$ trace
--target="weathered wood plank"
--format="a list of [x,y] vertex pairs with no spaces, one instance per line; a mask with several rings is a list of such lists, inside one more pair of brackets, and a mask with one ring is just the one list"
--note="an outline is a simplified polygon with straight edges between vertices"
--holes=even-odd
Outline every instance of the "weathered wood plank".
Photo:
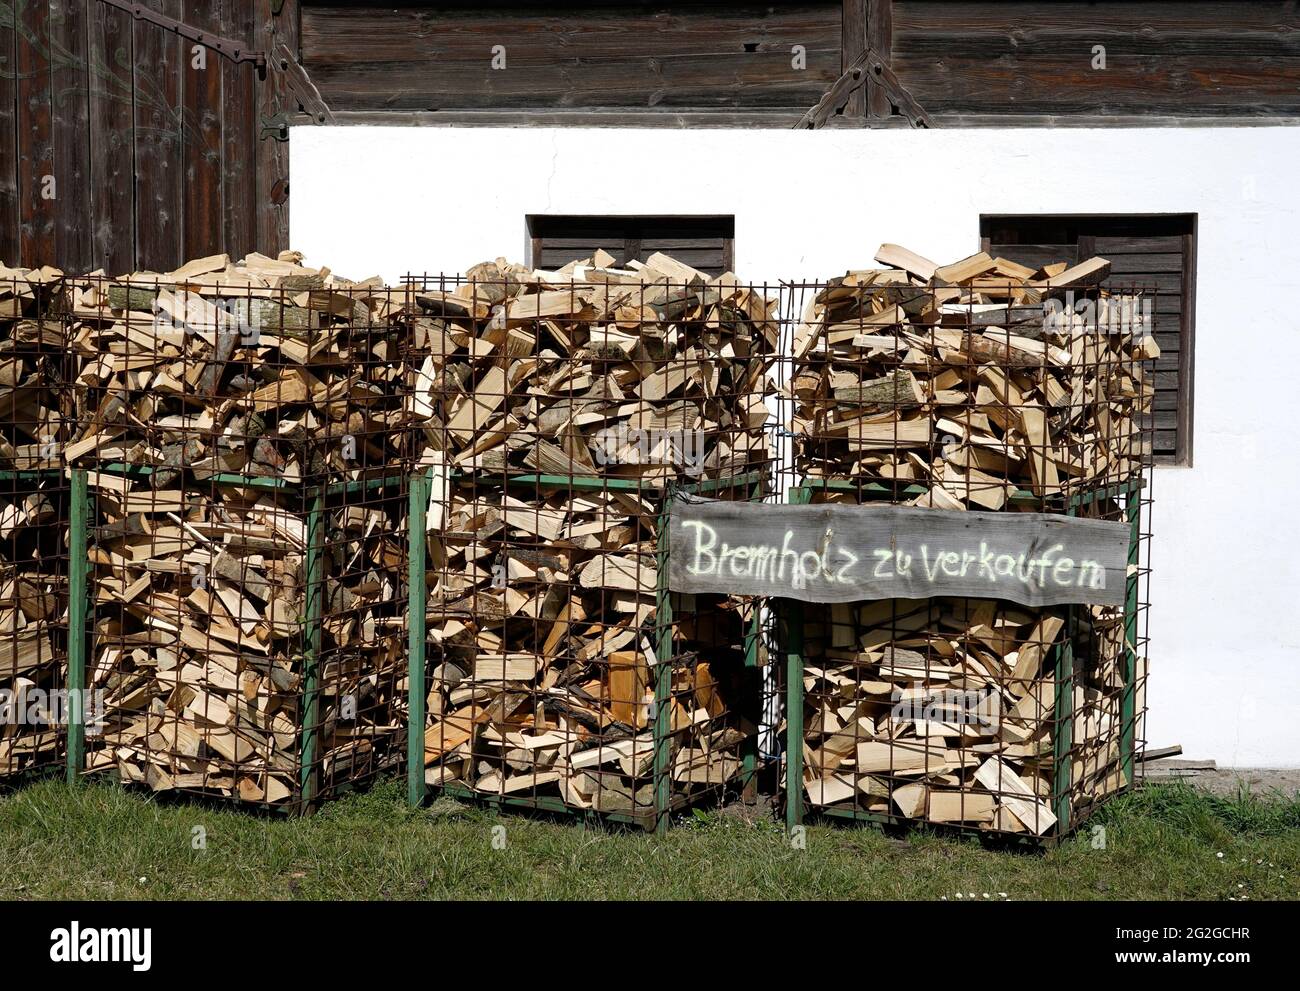
[[[303,13],[303,60],[328,103],[339,110],[394,109],[418,110],[520,107],[673,106],[807,107],[841,74],[841,3],[820,3],[795,7],[707,4],[676,11],[635,9],[594,11],[588,7],[564,11],[486,10],[476,7],[389,10],[354,7],[307,8]],[[793,46],[803,46],[807,68],[793,66]],[[502,46],[506,67],[492,68],[494,46]]]
[[1238,56],[1206,55],[1181,60],[1132,55],[1108,55],[1106,71],[1092,69],[1087,48],[1077,56],[1049,55],[998,59],[982,56],[936,58],[895,50],[894,69],[916,100],[931,113],[1106,114],[1114,113],[1175,114],[1217,114],[1235,111],[1254,114],[1294,114],[1300,111],[1300,59],[1283,60],[1265,56]]
[[32,0],[17,9],[16,62],[19,70],[17,116],[18,173],[18,207],[20,219],[20,252],[22,265],[32,267],[56,263],[55,210],[57,200],[48,197],[48,176],[54,176],[57,184],[54,161],[51,78],[49,5],[47,0]]
[[[187,50],[182,40],[156,26],[137,20],[133,25],[136,215],[137,239],[135,265],[160,271],[176,268],[183,260],[183,170],[181,166],[182,130],[184,125],[182,60]],[[183,0],[142,0],[147,6],[173,17],[181,17]]]
[[[267,78],[256,86],[257,116],[255,125],[256,155],[257,211],[255,237],[257,250],[273,257],[280,251],[288,248],[289,228],[288,185],[289,181],[289,152],[287,140],[281,141],[262,131],[262,122],[275,120],[285,113],[296,110],[287,93],[282,72],[269,72]],[[254,0],[255,44],[261,49],[269,52],[282,42],[292,53],[299,50],[298,20],[299,6],[297,0],[286,0],[278,14],[272,12],[272,0]]]
[[302,59],[309,68],[346,65],[364,66],[373,62],[457,62],[473,65],[490,61],[492,45],[504,45],[509,63],[536,64],[565,59],[636,59],[764,53],[790,54],[792,45],[834,54],[836,64],[840,57],[842,0],[799,4],[715,3],[639,9],[633,6],[550,5],[543,13],[517,4],[504,8],[491,5],[458,4],[430,7],[306,6],[301,17]]
[[21,261],[19,243],[20,212],[18,206],[19,181],[18,176],[17,116],[18,84],[17,43],[19,32],[15,30],[0,33],[0,261],[15,266]]
[[1118,256],[1126,254],[1181,253],[1183,249],[1181,235],[1168,236],[1095,236],[1095,248],[1099,254],[1109,257]]
[[[182,162],[185,176],[183,184],[183,249],[185,258],[205,257],[223,250],[223,158],[224,146],[222,133],[224,57],[191,41],[184,41],[182,66],[183,92]],[[184,0],[184,17],[192,26],[218,33],[226,28],[227,0]]]
[[132,16],[99,2],[92,4],[88,46],[89,104],[89,143],[94,150],[90,162],[89,214],[94,267],[102,267],[112,275],[133,271],[136,237],[132,190],[134,181],[133,48]]
[[[867,42],[892,68],[893,38],[893,0],[869,0],[867,19]],[[892,101],[883,86],[873,80],[867,86],[869,116],[876,118],[886,118],[892,113]]]
[[89,116],[87,60],[87,5],[81,0],[50,0],[50,40],[52,56],[53,130],[54,160],[58,185],[58,195],[55,208],[55,257],[59,266],[70,271],[89,271],[94,267],[91,225],[86,222],[90,203],[91,148],[88,139]]
[[895,33],[898,47],[911,55],[1001,58],[1022,56],[1026,53],[1079,55],[1090,58],[1092,44],[1105,44],[1108,53],[1146,55],[1156,58],[1184,55],[1300,55],[1300,37],[1296,33],[1296,11],[1284,3],[1197,2],[1165,3],[1151,0],[1098,2],[1070,0],[1063,2],[944,2],[940,0],[894,0]]
[[1166,273],[1181,273],[1183,259],[1181,252],[1159,253],[1134,253],[1118,255],[1112,258],[1108,253],[1098,250],[1098,253],[1112,259],[1111,275]]
[[679,498],[674,502],[670,526],[669,587],[681,592],[773,596],[820,602],[947,596],[998,598],[1036,607],[1074,602],[1112,606],[1124,601],[1128,530],[1124,524],[1036,513],[956,512],[909,507],[844,505],[776,506]]
[[[864,54],[868,43],[868,6],[873,4],[875,0],[842,0],[842,54],[840,67],[841,75]],[[844,116],[856,118],[866,117],[868,105],[868,89],[875,84],[870,82],[867,87],[860,88],[851,95],[843,111]]]
[[[248,63],[237,64],[223,58],[222,104],[223,170],[221,174],[224,236],[221,247],[235,259],[255,250],[255,229],[258,206],[256,173],[257,131],[256,92],[256,69]],[[227,1],[222,27],[225,36],[253,44],[254,9],[252,3]]]
[[809,51],[807,69],[793,69],[790,53],[748,53],[691,57],[650,56],[640,60],[592,61],[570,59],[544,64],[515,64],[507,71],[494,70],[488,61],[472,66],[450,63],[380,63],[366,67],[315,66],[309,70],[329,106],[343,110],[373,109],[412,110],[530,107],[646,106],[653,107],[786,107],[811,105],[838,76],[838,54]]

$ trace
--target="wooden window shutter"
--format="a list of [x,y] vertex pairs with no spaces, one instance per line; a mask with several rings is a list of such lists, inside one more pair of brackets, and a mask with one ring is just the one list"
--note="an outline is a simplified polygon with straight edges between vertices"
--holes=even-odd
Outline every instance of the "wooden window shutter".
[[1188,214],[1132,215],[984,216],[981,220],[981,246],[989,252],[1035,268],[1055,259],[1073,264],[1101,254],[1113,263],[1106,286],[1137,285],[1156,288],[1155,336],[1162,352],[1156,362],[1153,437],[1155,461],[1160,464],[1192,465],[1193,391],[1193,354],[1195,315],[1196,216]]
[[574,260],[589,257],[599,248],[609,252],[621,268],[632,261],[644,261],[655,252],[662,252],[712,277],[734,269],[734,216],[573,216],[535,215],[528,218],[530,265],[552,271]]

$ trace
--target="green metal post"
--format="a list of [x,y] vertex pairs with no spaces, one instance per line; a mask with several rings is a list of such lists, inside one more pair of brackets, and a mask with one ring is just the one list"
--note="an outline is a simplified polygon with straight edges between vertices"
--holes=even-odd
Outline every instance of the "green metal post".
[[410,479],[408,533],[408,724],[407,728],[408,800],[411,807],[421,807],[426,796],[425,765],[426,700],[425,681],[426,626],[426,515],[432,480],[430,473],[420,473]]
[[657,660],[655,684],[654,765],[655,832],[665,834],[669,823],[670,801],[671,742],[672,608],[668,584],[669,538],[669,524],[673,492],[665,491],[658,521],[656,600],[656,652]]
[[802,612],[795,603],[786,601],[781,604],[786,652],[786,676],[787,682],[785,723],[786,727],[786,824],[791,830],[802,823],[803,811],[802,791],[803,783],[804,690],[803,681],[803,631]]
[[[762,719],[763,696],[762,691],[762,671],[759,660],[759,646],[762,634],[761,599],[755,598],[750,602],[751,616],[745,644],[744,665],[744,689],[747,703],[745,711],[751,722],[753,731],[742,743],[742,755],[741,798],[747,804],[757,803],[758,789],[757,775],[759,759],[759,744],[758,729]],[[755,497],[762,498],[763,493],[761,484],[754,484],[749,493],[749,501],[754,501]]]
[[759,663],[759,644],[761,633],[760,600],[754,599],[751,604],[752,615],[746,635],[744,665],[744,684],[747,702],[746,711],[753,730],[742,743],[742,771],[741,780],[742,800],[749,805],[757,802],[758,736],[758,727],[761,720],[762,694],[760,690],[761,680],[761,671]]
[[[782,638],[786,654],[786,698],[785,703],[786,745],[785,751],[786,769],[786,823],[789,830],[802,823],[803,815],[802,789],[803,785],[804,688],[803,683],[803,610],[798,604],[787,600],[780,603],[782,623]],[[805,504],[811,502],[812,492],[806,485],[790,490],[789,497],[791,504]]]
[[66,773],[69,784],[77,782],[85,762],[85,716],[87,608],[88,600],[87,576],[88,570],[87,527],[89,514],[88,475],[84,469],[73,469],[71,479],[71,513],[69,547],[68,671],[67,676],[67,736]]
[[301,727],[300,808],[305,812],[313,806],[318,792],[317,760],[319,723],[319,663],[323,646],[324,550],[325,513],[323,490],[318,486],[310,496],[311,501],[307,522],[306,557],[305,568],[306,596],[305,600]]
[[1128,556],[1128,572],[1126,584],[1125,619],[1125,645],[1122,657],[1121,728],[1121,770],[1125,785],[1132,785],[1135,758],[1136,656],[1138,597],[1139,590],[1138,569],[1140,556],[1141,478],[1130,484],[1126,501],[1126,509],[1130,524],[1130,540]]
[[1054,703],[1055,719],[1053,738],[1053,787],[1057,835],[1063,835],[1068,831],[1071,818],[1072,766],[1071,754],[1073,739],[1073,671],[1074,667],[1073,644],[1076,618],[1074,608],[1070,606],[1066,618],[1067,639],[1054,650],[1056,679]]

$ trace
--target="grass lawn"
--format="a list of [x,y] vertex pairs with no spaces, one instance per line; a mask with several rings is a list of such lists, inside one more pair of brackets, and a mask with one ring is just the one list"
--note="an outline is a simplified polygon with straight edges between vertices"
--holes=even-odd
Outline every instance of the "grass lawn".
[[[593,829],[517,815],[503,816],[443,799],[424,811],[407,810],[398,782],[331,804],[313,818],[298,820],[255,816],[182,801],[157,801],[103,782],[75,789],[50,780],[0,797],[0,892],[11,898],[58,899],[216,898],[257,899],[687,898],[696,899],[1001,899],[1300,899],[1300,795],[1218,799],[1182,785],[1156,785],[1118,800],[1093,819],[1081,834],[1046,854],[985,848],[977,841],[911,831],[900,840],[868,827],[810,825],[804,849],[796,849],[771,819],[716,812],[689,817],[662,839],[632,831]],[[1105,826],[1105,848],[1094,848],[1093,824]],[[494,827],[504,827],[504,849],[493,848]],[[207,849],[194,849],[201,832]]]

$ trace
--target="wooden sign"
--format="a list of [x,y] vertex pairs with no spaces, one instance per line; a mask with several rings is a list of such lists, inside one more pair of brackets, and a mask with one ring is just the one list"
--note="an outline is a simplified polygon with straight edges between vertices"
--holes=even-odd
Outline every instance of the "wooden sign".
[[1117,605],[1124,603],[1129,531],[1127,524],[1034,513],[948,511],[913,507],[829,504],[781,506],[677,497],[670,521],[669,588],[682,592],[773,596],[813,602],[836,602],[941,596],[999,598],[1034,607],[1070,603]]

